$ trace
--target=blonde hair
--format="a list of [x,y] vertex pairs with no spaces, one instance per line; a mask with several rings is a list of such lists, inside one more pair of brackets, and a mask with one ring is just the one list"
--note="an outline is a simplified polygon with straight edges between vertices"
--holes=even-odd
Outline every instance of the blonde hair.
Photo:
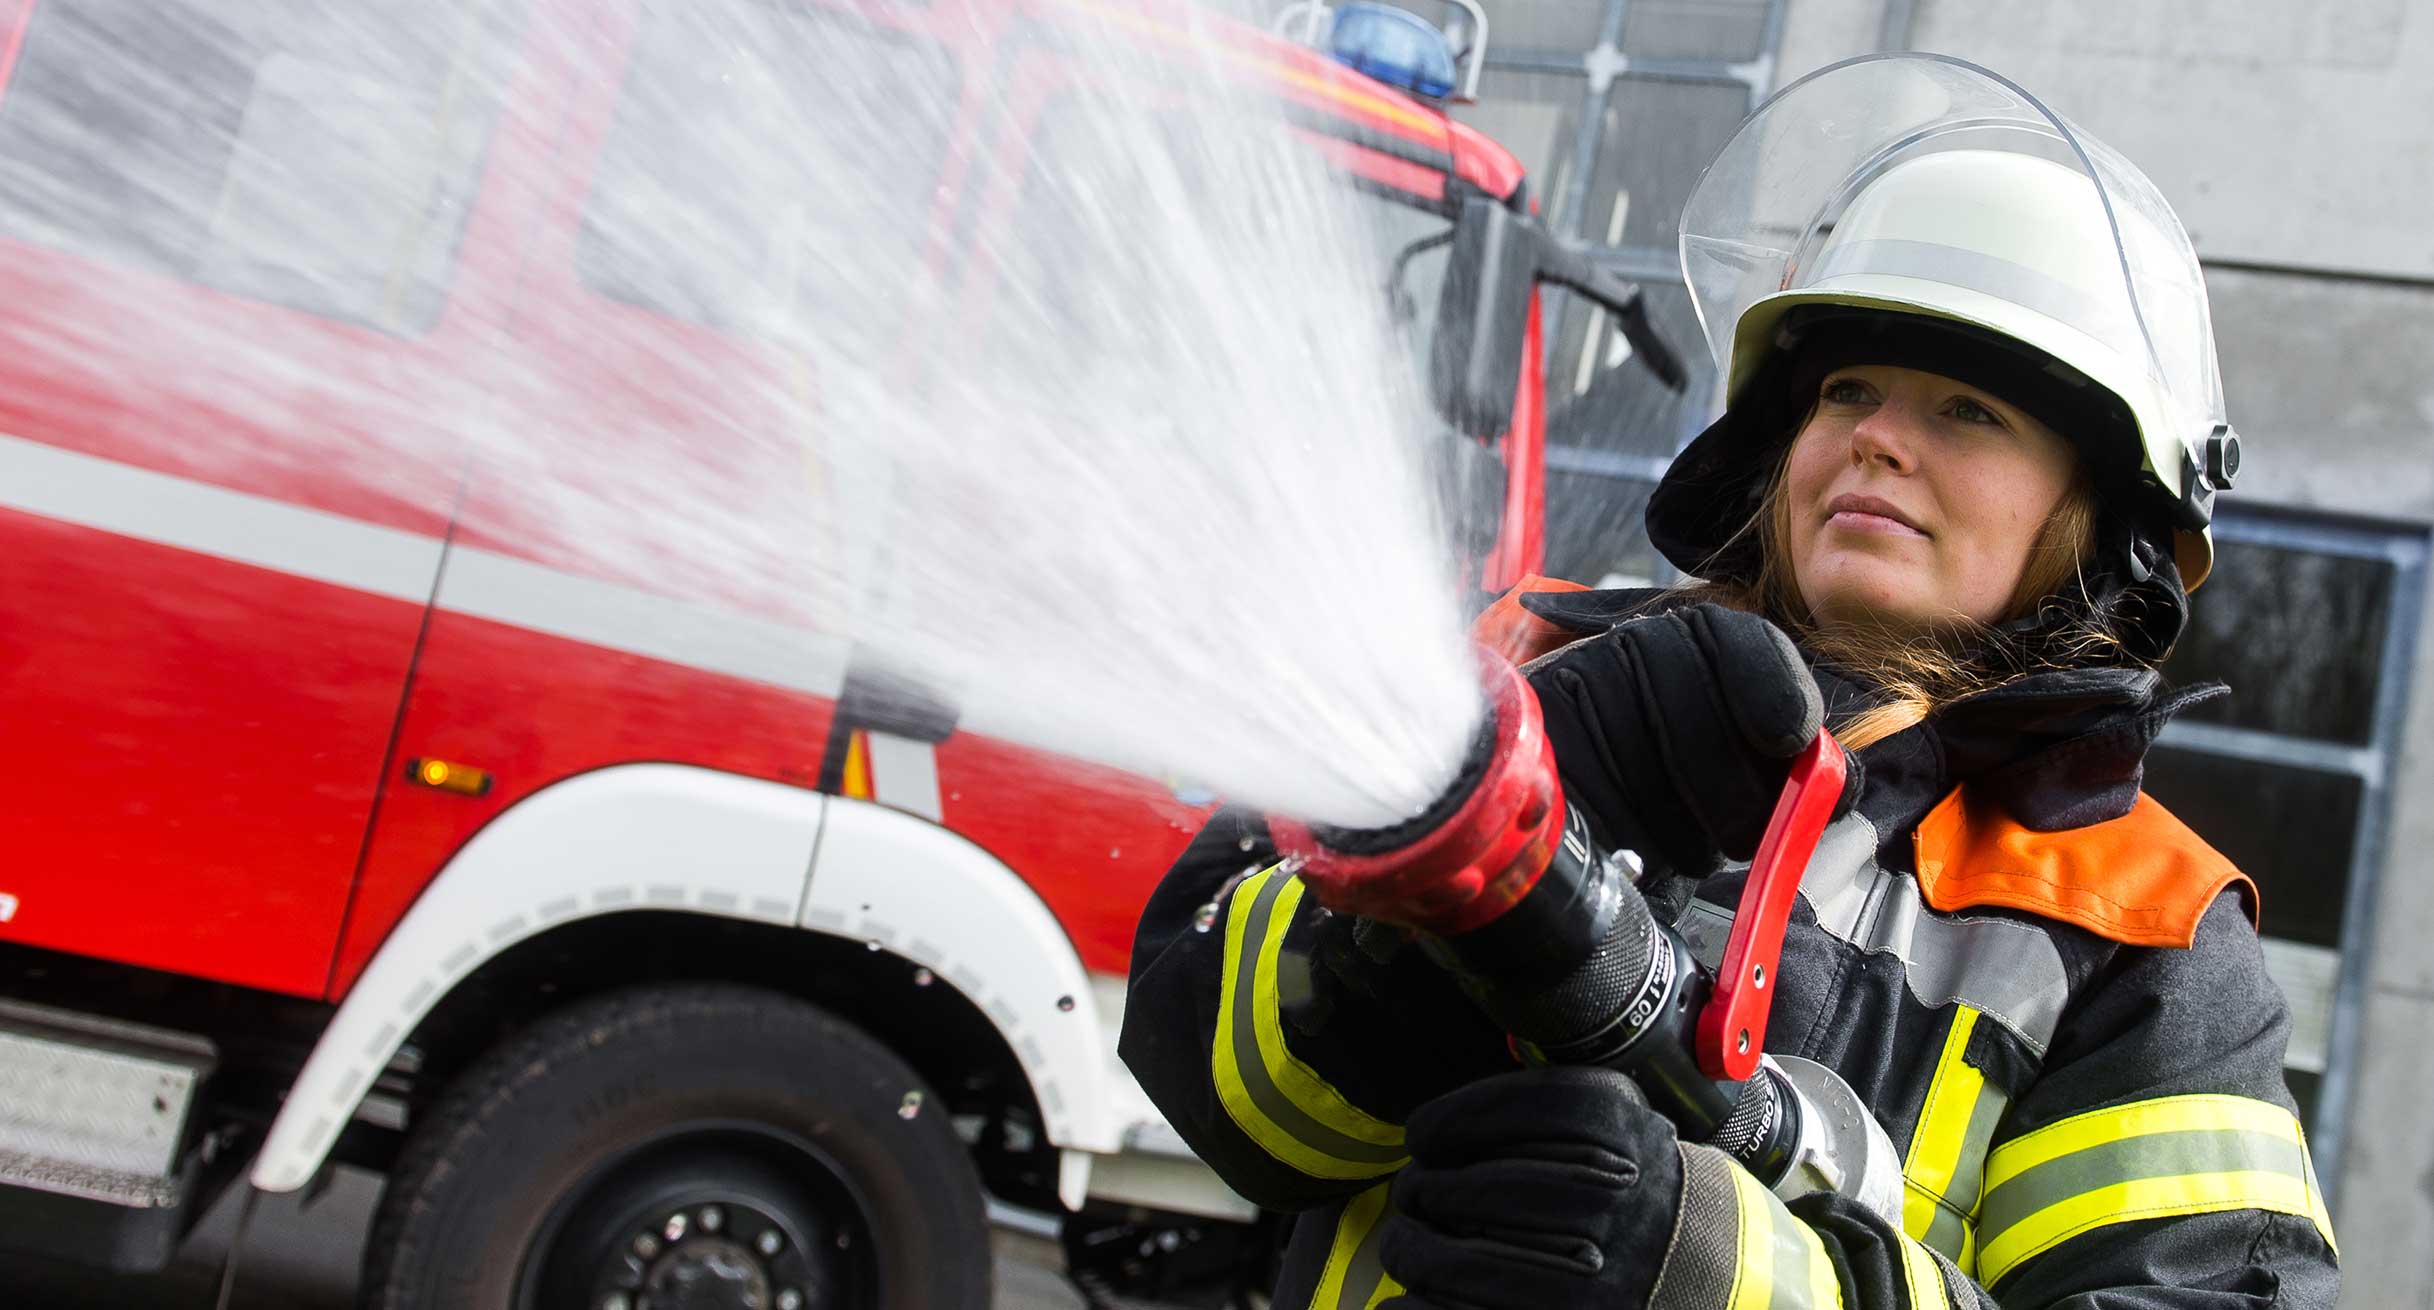
[[[1868,681],[1878,692],[1869,704],[1828,725],[1847,748],[1857,750],[1916,725],[1941,705],[2001,686],[2038,668],[2126,657],[2118,638],[2092,617],[2063,618],[2096,541],[2098,493],[2084,464],[2079,467],[2055,511],[2041,524],[2020,578],[1995,625],[1953,618],[1925,632],[1883,625],[1819,624],[1801,595],[1787,548],[1793,516],[1785,473],[1789,460],[1788,447],[1756,512],[1725,548],[1756,534],[1759,560],[1757,575],[1748,581],[1691,583],[1687,589],[1700,597],[1760,614],[1784,628],[1805,650]],[[2035,656],[1998,630],[2001,625],[2045,614],[2058,618],[2059,639]]]

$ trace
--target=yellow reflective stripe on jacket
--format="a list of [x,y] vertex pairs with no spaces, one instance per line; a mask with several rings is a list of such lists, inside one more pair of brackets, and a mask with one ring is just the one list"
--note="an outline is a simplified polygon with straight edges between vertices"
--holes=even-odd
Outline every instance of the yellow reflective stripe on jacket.
[[1978,1203],[1986,1149],[2007,1101],[2000,1090],[1987,1087],[1982,1073],[1963,1058],[1981,1015],[1977,1008],[1957,1004],[1905,1161],[1904,1232],[1910,1237],[1929,1245],[1969,1272],[1975,1237],[1969,1218]]
[[1339,1217],[1330,1250],[1310,1303],[1310,1310],[1365,1310],[1402,1291],[1401,1286],[1383,1272],[1380,1251],[1390,1185],[1382,1183],[1350,1199]]
[[1302,894],[1302,884],[1273,867],[1239,883],[1230,899],[1213,1069],[1218,1095],[1230,1118],[1256,1144],[1283,1163],[1313,1177],[1352,1180],[1375,1178],[1392,1172],[1406,1161],[1403,1129],[1361,1111],[1288,1050],[1284,1041],[1278,983],[1278,956]]
[[2140,1219],[2254,1208],[2315,1219],[2330,1242],[2299,1126],[2293,1114],[2267,1102],[2231,1095],[2191,1095],[2156,1099],[2077,1115],[1997,1147],[1988,1160],[1986,1196],[1980,1210],[1979,1276],[1990,1286],[2030,1258],[2095,1228]]
[[1840,1285],[1820,1239],[1755,1178],[1737,1166],[1731,1169],[1738,1221],[1737,1264],[1727,1305],[1730,1310],[1815,1310],[1843,1305]]
[[1903,1237],[1899,1242],[1905,1288],[1909,1310],[1948,1310],[1950,1303],[1942,1270],[1924,1244],[1915,1238]]

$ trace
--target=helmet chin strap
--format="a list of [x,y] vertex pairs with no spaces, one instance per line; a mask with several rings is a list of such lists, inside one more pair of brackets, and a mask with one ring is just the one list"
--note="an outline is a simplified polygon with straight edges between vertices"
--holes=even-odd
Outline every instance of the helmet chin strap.
[[2096,545],[2071,591],[2032,615],[1997,628],[2004,636],[2021,643],[2032,657],[2056,656],[2067,660],[2073,651],[2055,648],[2094,626],[2120,641],[2122,652],[2141,663],[2158,664],[2172,651],[2188,620],[2188,599],[2172,549],[2171,527],[2151,512],[2143,529],[2117,505],[2109,503],[2098,514]]

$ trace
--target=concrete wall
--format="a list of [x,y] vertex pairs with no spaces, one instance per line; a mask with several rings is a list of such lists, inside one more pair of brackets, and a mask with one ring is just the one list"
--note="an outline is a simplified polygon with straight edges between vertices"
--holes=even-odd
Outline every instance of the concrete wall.
[[[1896,32],[1895,47],[1940,51],[1975,60],[2012,77],[2139,163],[2178,207],[2205,258],[2423,278],[2434,274],[2434,170],[2434,11],[2419,0],[2036,0],[1893,0],[1911,13],[1906,38]],[[1886,12],[1885,0],[1791,0],[1778,85],[1832,60],[1873,49]]]
[[[2229,409],[2251,455],[2236,494],[2244,500],[2434,524],[2434,5],[2399,0],[1790,0],[1777,85],[1831,61],[1890,44],[1969,57],[2014,78],[2149,171],[2191,229],[2207,270]],[[2347,1306],[2434,1307],[2434,1060],[2434,792],[2434,634],[2421,633],[2378,902],[2363,1055],[2346,1159],[2319,1163],[2338,1189]]]
[[2013,76],[2140,164],[2178,205],[2205,258],[2416,276],[2434,275],[2434,159],[2434,12],[2416,0],[1923,0],[1911,35],[1915,46],[1970,57]]

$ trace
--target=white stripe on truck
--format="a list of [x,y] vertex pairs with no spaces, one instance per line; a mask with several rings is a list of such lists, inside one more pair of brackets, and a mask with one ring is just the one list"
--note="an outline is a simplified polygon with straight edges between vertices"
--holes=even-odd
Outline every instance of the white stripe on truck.
[[39,516],[417,604],[429,602],[443,544],[437,537],[381,526],[240,491],[0,434],[0,505]]
[[443,540],[68,450],[0,433],[0,507],[419,605],[436,602],[441,609],[702,670],[830,697],[841,688],[849,645],[846,640],[627,585],[559,570],[504,554],[461,546],[448,553],[446,574],[439,578]]

